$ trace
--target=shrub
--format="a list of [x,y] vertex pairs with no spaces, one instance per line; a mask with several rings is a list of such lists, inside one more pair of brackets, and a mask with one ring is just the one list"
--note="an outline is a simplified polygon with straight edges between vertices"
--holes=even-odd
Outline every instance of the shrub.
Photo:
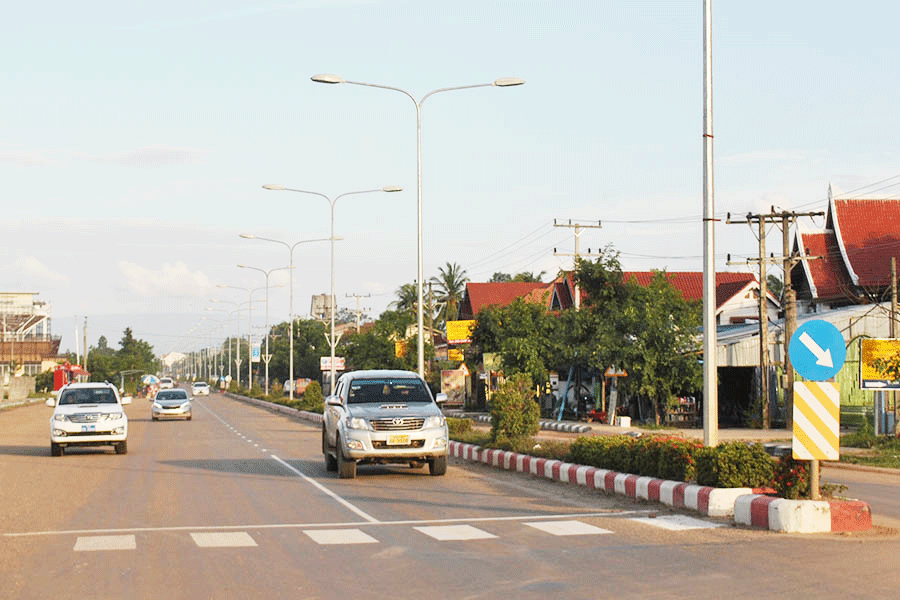
[[772,480],[772,484],[779,496],[789,499],[796,499],[802,497],[808,497],[809,493],[809,475],[807,462],[794,460],[791,456],[782,456],[776,465],[774,471],[774,476]]
[[321,386],[318,381],[312,381],[307,387],[303,394],[302,399],[298,406],[300,409],[312,412],[324,412],[324,398]]
[[699,485],[718,487],[761,487],[770,485],[774,473],[772,460],[760,443],[749,445],[741,442],[728,442],[712,448],[701,448],[696,455],[696,480]]
[[539,430],[539,407],[533,396],[530,376],[523,373],[518,373],[507,379],[493,397],[491,411],[492,437],[495,441],[504,439],[515,440],[535,435]]
[[687,482],[695,480],[696,466],[695,454],[703,447],[699,442],[678,438],[667,438],[661,445],[659,456],[659,465],[656,477],[664,479]]
[[458,439],[456,436],[472,430],[472,422],[468,419],[450,417],[446,419],[448,428],[449,435],[454,439]]

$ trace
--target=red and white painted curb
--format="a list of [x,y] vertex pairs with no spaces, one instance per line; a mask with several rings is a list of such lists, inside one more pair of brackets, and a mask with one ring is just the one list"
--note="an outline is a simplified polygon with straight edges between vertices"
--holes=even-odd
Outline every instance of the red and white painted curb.
[[576,484],[608,493],[615,493],[638,499],[660,502],[669,506],[697,511],[703,516],[722,517],[734,516],[736,498],[753,493],[752,488],[716,488],[616,472],[609,470],[493,449],[485,449],[474,445],[450,441],[450,454],[457,458],[518,472],[525,473],[565,483]]
[[813,533],[863,531],[871,528],[871,510],[866,502],[855,500],[827,501],[799,500],[791,500],[756,494],[739,497],[735,504],[735,521],[739,524],[782,532],[797,533]]
[[567,483],[647,501],[656,501],[669,506],[697,511],[703,516],[718,517],[733,517],[738,524],[784,532],[813,533],[841,531],[862,531],[871,528],[871,513],[867,503],[859,501],[794,501],[758,494],[759,490],[748,488],[717,488],[616,472],[604,469],[570,463],[450,441],[450,455],[456,458]]

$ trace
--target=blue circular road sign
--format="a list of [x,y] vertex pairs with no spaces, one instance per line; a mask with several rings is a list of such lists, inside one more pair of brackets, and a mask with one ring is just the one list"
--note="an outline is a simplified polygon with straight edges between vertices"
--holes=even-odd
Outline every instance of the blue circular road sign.
[[789,355],[790,361],[795,370],[803,377],[812,381],[823,381],[833,378],[842,367],[846,359],[846,349],[843,337],[839,330],[829,322],[821,320],[813,320],[805,323],[796,330],[789,341]]

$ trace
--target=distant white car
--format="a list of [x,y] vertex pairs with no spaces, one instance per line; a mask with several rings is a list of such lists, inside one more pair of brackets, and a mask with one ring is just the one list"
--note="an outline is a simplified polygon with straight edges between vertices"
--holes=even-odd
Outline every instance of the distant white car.
[[117,389],[113,385],[106,383],[72,383],[62,387],[55,398],[51,398],[46,401],[47,406],[54,407],[54,412],[50,419],[51,456],[62,456],[66,447],[73,446],[95,446],[112,445],[117,454],[127,454],[127,442],[128,424],[123,405],[131,403],[132,398],[128,396],[120,397]]
[[170,377],[161,377],[159,384],[159,389],[170,389],[174,388],[174,379]]
[[191,394],[194,396],[206,395],[207,397],[210,393],[210,387],[208,383],[204,381],[198,381],[191,384]]
[[188,395],[186,390],[182,389],[167,389],[165,390],[160,390],[156,395],[151,406],[151,416],[153,421],[163,418],[183,418],[187,420],[192,420],[192,408],[191,399]]

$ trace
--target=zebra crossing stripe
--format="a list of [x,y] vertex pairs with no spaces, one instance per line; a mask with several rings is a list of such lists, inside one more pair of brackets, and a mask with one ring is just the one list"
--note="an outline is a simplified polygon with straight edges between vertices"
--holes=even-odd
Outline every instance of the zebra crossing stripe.
[[839,460],[839,390],[834,382],[807,382],[795,382],[794,398],[792,454],[793,458],[804,460]]

